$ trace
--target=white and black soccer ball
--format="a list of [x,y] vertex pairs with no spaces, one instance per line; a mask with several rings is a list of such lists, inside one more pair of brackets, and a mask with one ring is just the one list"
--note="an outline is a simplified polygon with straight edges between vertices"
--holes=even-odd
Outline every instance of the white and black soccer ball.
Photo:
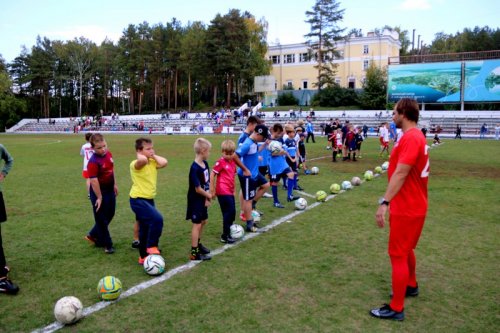
[[156,254],[152,254],[147,256],[143,263],[144,271],[149,275],[155,276],[157,275],[161,275],[165,270],[165,262],[164,258],[160,255]]
[[304,210],[307,206],[307,200],[303,198],[300,198],[295,201],[295,208],[298,210]]
[[352,185],[350,181],[346,180],[347,181],[343,181],[341,185],[342,189],[348,191],[346,190],[350,190],[352,187]]
[[389,162],[388,161],[384,162],[381,166],[382,170],[387,170],[389,166]]
[[236,239],[240,239],[244,236],[245,232],[244,229],[241,225],[237,224],[233,224],[230,228],[230,234],[232,238]]
[[282,145],[279,141],[271,141],[271,142],[268,146],[268,150],[270,151],[272,155],[276,155],[280,153],[283,150]]
[[71,324],[75,323],[82,318],[83,314],[83,306],[81,301],[77,298],[73,296],[65,296],[58,300],[55,305],[54,309],[54,313],[55,319],[60,323],[65,324]]
[[351,184],[355,186],[359,186],[361,184],[361,180],[360,177],[355,176],[355,178],[354,176],[351,180]]
[[319,168],[315,166],[316,167],[312,167],[311,170],[311,174],[315,175],[319,174]]

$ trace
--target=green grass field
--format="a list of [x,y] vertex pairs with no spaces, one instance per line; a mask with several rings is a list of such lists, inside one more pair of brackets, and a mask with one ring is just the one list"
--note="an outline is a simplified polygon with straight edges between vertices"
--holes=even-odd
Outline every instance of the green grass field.
[[[377,320],[368,315],[368,309],[389,301],[390,283],[390,264],[386,247],[388,230],[376,228],[374,218],[378,200],[387,185],[386,175],[365,183],[291,219],[270,231],[236,246],[168,280],[109,306],[62,330],[77,332],[495,332],[500,324],[499,261],[500,251],[500,141],[445,140],[443,145],[431,150],[430,202],[427,220],[417,251],[420,296],[406,301],[406,320],[400,323]],[[127,166],[135,158],[134,143],[136,136],[108,135],[107,140],[114,157],[116,176],[120,192],[115,217],[110,227],[116,250],[116,254],[108,255],[86,243],[83,238],[94,222],[81,173],[82,162],[79,153],[84,135],[1,135],[0,140],[15,158],[14,167],[3,185],[9,220],[1,226],[7,260],[12,270],[10,278],[22,288],[17,296],[0,295],[0,332],[27,332],[54,323],[53,306],[61,296],[77,296],[87,308],[98,302],[96,287],[100,277],[114,275],[121,279],[125,290],[150,279],[137,264],[138,253],[130,247],[134,217],[127,201],[131,183]],[[185,218],[188,167],[193,159],[193,136],[153,136],[157,153],[168,158],[169,166],[159,171],[157,205],[166,219],[160,245],[169,270],[188,262],[191,224]],[[331,183],[343,181],[381,164],[376,140],[372,138],[363,144],[363,159],[356,163],[331,163],[324,138],[317,138],[317,144],[307,144],[309,158],[327,157],[310,163],[321,168],[318,176],[301,176],[300,183],[311,195],[321,189],[327,191]],[[220,248],[219,237],[222,226],[219,206],[216,202],[210,209],[204,243],[212,249]],[[265,212],[262,223],[266,224],[294,211],[291,203],[284,209],[273,209],[271,199],[262,198],[258,208]],[[223,136],[210,136],[213,148],[209,163],[211,167],[218,156]],[[285,192],[280,190],[281,199],[285,203]]]

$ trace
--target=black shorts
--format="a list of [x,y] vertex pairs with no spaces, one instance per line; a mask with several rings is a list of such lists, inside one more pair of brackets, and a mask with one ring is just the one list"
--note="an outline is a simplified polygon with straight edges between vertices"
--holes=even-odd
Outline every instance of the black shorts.
[[251,177],[243,176],[242,176],[238,174],[238,177],[240,182],[243,198],[245,200],[252,200],[256,195],[257,189],[261,186],[267,183],[268,183],[268,181],[263,175],[259,174],[253,179]]
[[279,183],[279,180],[282,179],[286,179],[288,173],[292,172],[291,168],[287,167],[283,172],[279,174],[271,175],[271,182],[274,183]]
[[186,216],[186,220],[190,220],[195,224],[199,224],[203,221],[208,219],[208,209],[205,205],[205,201],[197,200],[193,200],[193,201],[188,203],[187,211]]
[[259,173],[264,176],[266,176],[268,173],[268,166],[259,166]]
[[286,159],[287,163],[292,171],[296,172],[297,170],[297,163],[292,161],[292,160],[287,157]]

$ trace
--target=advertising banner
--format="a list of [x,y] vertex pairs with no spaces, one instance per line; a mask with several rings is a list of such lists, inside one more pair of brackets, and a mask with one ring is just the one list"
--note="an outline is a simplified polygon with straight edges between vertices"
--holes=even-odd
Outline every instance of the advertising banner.
[[465,102],[500,102],[500,62],[499,58],[494,60],[471,61],[465,62],[465,76],[464,99]]
[[388,75],[388,101],[395,102],[402,98],[410,98],[415,99],[419,102],[430,103],[453,102],[460,102],[461,64],[461,62],[444,62],[440,63],[428,63],[397,65],[389,66]]

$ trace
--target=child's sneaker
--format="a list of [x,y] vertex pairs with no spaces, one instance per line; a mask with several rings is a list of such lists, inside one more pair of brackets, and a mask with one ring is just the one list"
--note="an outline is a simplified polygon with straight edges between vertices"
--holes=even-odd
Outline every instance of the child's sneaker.
[[89,235],[86,235],[84,238],[85,240],[89,242],[89,244],[94,245],[96,244],[97,240],[97,239]]
[[236,239],[235,239],[230,236],[221,235],[220,242],[223,243],[228,244],[232,244],[236,242]]
[[140,241],[138,240],[134,240],[131,245],[132,248],[137,249],[140,247]]
[[265,192],[263,195],[264,198],[271,198],[274,196],[272,194]]
[[6,278],[4,278],[0,280],[0,293],[10,294],[13,295],[18,293],[19,289],[19,287],[11,281],[5,277]]
[[311,171],[309,170],[305,170],[304,173],[306,175],[310,175],[311,173]]
[[158,247],[149,247],[151,248],[147,248],[146,251],[149,254],[157,254],[157,255],[161,254],[160,249],[159,251]]
[[201,243],[198,244],[199,251],[201,254],[206,255],[210,253],[211,252],[210,249],[207,248]]
[[211,256],[204,254],[203,254],[198,251],[194,252],[195,251],[191,251],[190,258],[190,260],[195,261],[204,261],[211,260]]
[[294,190],[303,191],[304,191],[304,189],[298,185],[294,188]]
[[116,251],[115,250],[112,246],[110,247],[105,247],[104,252],[107,254],[112,254]]
[[280,202],[276,202],[272,205],[276,208],[285,208],[285,206],[283,206]]
[[291,202],[299,199],[301,197],[295,196],[291,195],[293,196],[288,197],[287,200],[289,202]]
[[246,222],[246,218],[243,212],[242,214],[241,212],[240,216],[240,220],[244,222]]
[[145,260],[145,258],[139,257],[138,262],[139,265],[143,265]]
[[251,227],[246,227],[246,232],[258,232],[258,229],[255,225]]

